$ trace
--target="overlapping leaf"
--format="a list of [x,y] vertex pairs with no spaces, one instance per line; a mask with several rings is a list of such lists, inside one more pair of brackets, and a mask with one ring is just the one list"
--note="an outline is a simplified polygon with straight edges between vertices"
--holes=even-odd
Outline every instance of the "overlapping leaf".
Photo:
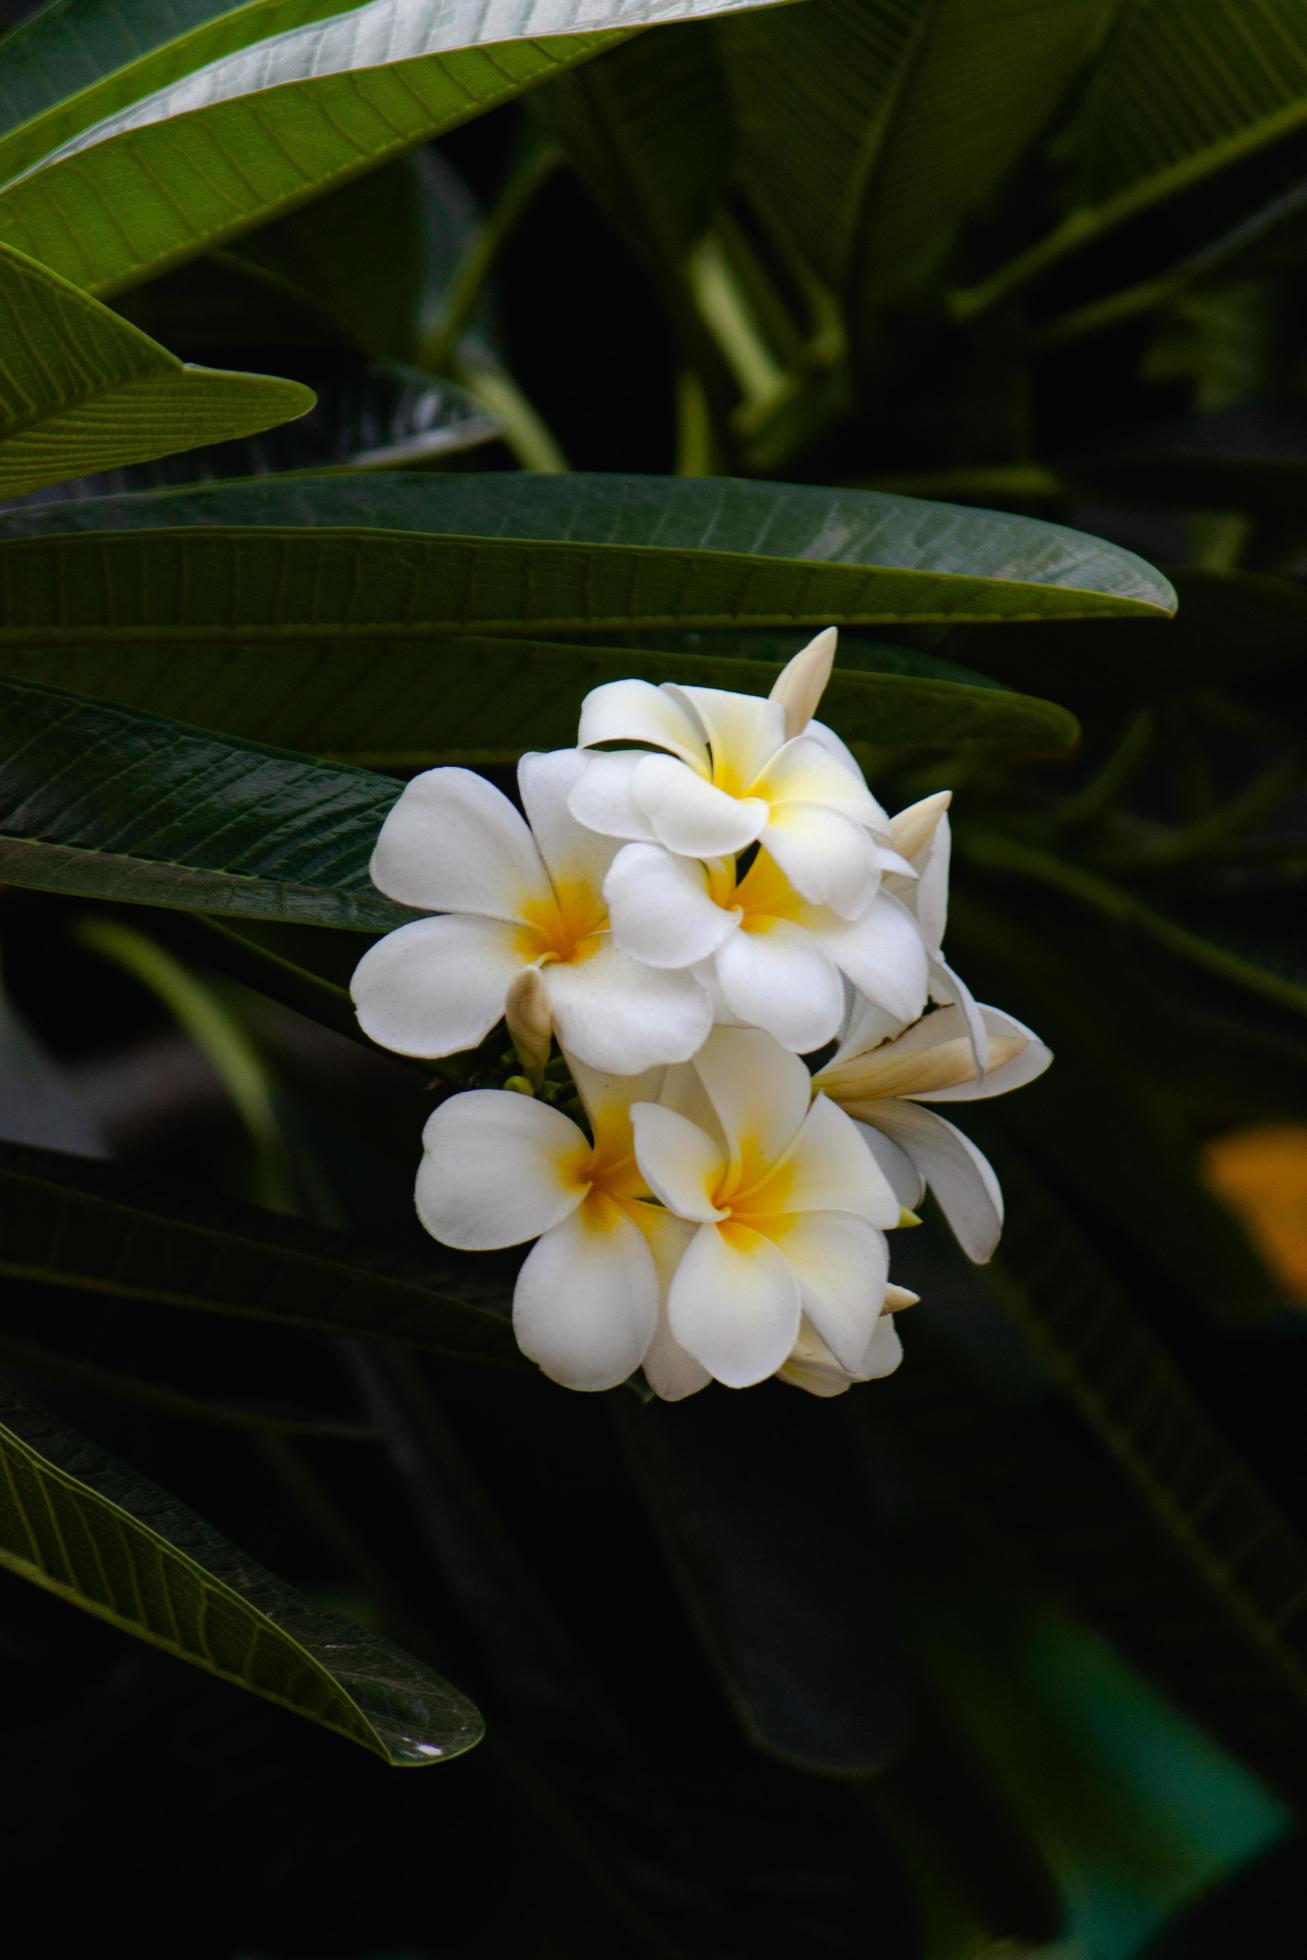
[[323,1612],[248,1558],[176,1499],[42,1411],[0,1388],[0,1565],[138,1638],[333,1730],[395,1766],[416,1767],[454,1758],[474,1745],[484,1731],[477,1711],[456,1688],[390,1643]]
[[74,1290],[273,1322],[308,1331],[408,1344],[459,1358],[513,1365],[521,1362],[507,1317],[503,1276],[434,1246],[420,1266],[378,1259],[340,1235],[214,1196],[150,1184],[114,1166],[20,1145],[0,1143],[0,1272]]
[[24,254],[0,244],[0,497],[12,497],[46,484],[252,434],[304,414],[314,403],[312,391],[295,381],[188,366],[106,308]]
[[0,882],[116,900],[383,932],[410,915],[377,893],[368,876],[369,853],[399,786],[388,778],[267,748],[241,744],[163,718],[12,681],[0,682],[5,749],[0,758]]
[[38,253],[90,291],[113,291],[249,227],[519,93],[642,26],[728,11],[742,0],[615,0],[592,8],[572,0],[369,0],[367,4],[242,45],[73,134],[0,188],[0,238]]

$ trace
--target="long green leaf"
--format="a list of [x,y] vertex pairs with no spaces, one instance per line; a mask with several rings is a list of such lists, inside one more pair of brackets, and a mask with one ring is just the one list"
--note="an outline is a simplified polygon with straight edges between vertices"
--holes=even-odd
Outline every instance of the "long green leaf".
[[371,848],[399,786],[392,779],[272,749],[241,744],[160,717],[12,681],[2,681],[0,696],[6,751],[0,758],[0,882],[85,896],[381,932],[411,916],[375,891],[367,874]]
[[298,382],[189,366],[48,268],[0,244],[0,497],[10,498],[43,485],[256,433],[304,414],[315,402],[312,391]]
[[1051,234],[984,283],[959,296],[959,312],[975,312],[1074,249],[1106,233],[1111,227],[1251,156],[1307,125],[1307,16],[1298,0],[1202,0],[1126,0],[1118,12],[1115,32],[1093,75],[1081,112],[1063,141],[1074,171],[1068,215]]
[[0,73],[0,176],[7,180],[83,130],[200,67],[257,41],[359,5],[362,0],[133,0],[129,10],[114,0],[53,0],[6,35]]
[[55,645],[195,638],[228,645],[275,637],[316,643],[365,636],[370,646],[444,633],[505,633],[539,637],[578,629],[853,624],[913,619],[988,620],[1123,614],[1164,617],[1175,605],[1165,578],[1133,554],[1056,524],[875,493],[709,479],[505,474],[419,480],[381,473],[363,482],[333,477],[113,499],[0,515],[0,641]]
[[[669,18],[665,0],[612,0],[590,9],[577,0],[484,0],[371,0],[353,10],[238,48],[74,135],[0,189],[0,237],[37,252],[90,291],[112,291],[233,235],[518,94],[634,30]],[[684,0],[673,18],[701,18],[731,9],[743,0]]]
[[299,1330],[412,1345],[455,1358],[507,1365],[521,1362],[506,1314],[507,1285],[493,1263],[465,1259],[434,1249],[420,1262],[378,1259],[339,1234],[207,1194],[160,1187],[107,1164],[16,1144],[0,1143],[0,1270],[9,1276],[128,1301],[147,1301],[215,1314],[274,1321]]
[[863,0],[814,0],[768,17],[722,24],[748,184],[765,219],[781,224],[797,250],[844,300],[855,336],[865,316],[894,294],[964,215],[976,208],[1047,119],[1085,55],[1105,9],[1099,0]]
[[[574,743],[580,699],[590,687],[620,677],[684,681],[765,694],[799,637],[742,635],[738,656],[714,640],[713,651],[664,651],[508,639],[448,637],[422,645],[333,642],[311,645],[280,640],[236,647],[93,644],[62,649],[0,646],[0,671],[32,682],[55,672],[70,689],[205,725],[231,735],[336,756],[384,770],[446,762],[512,761],[524,750]],[[923,655],[848,645],[823,702],[823,715],[851,743],[880,751],[905,747],[1012,753],[1058,751],[1075,742],[1076,719],[1055,704],[984,683],[977,676],[962,684]]]
[[169,1494],[37,1408],[0,1388],[0,1565],[133,1636],[327,1727],[398,1767],[424,1766],[464,1754],[484,1733],[477,1710],[457,1689],[395,1646],[324,1612],[260,1567]]

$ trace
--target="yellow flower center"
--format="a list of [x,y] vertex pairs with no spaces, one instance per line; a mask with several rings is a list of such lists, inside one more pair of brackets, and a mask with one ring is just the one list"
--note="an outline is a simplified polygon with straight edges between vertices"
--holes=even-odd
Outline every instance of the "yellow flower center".
[[724,910],[740,912],[740,930],[759,935],[770,930],[779,922],[801,923],[809,908],[765,850],[759,849],[743,878],[737,880],[734,866],[724,860],[709,869],[709,889],[712,900]]
[[582,881],[560,881],[551,894],[529,896],[520,905],[520,915],[525,922],[517,931],[516,948],[523,960],[544,965],[555,963],[579,964],[597,952],[610,923],[600,895]]

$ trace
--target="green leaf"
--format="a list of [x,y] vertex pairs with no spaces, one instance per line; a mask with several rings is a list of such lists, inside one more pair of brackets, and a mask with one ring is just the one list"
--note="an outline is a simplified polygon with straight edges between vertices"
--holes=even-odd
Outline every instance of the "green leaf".
[[959,296],[959,311],[971,314],[1117,224],[1212,177],[1307,125],[1307,18],[1298,0],[1206,0],[1198,13],[1188,0],[1128,0],[1119,8],[1113,36],[1095,69],[1079,115],[1062,140],[1074,173],[1068,215],[1052,233],[987,281]]
[[857,334],[867,314],[893,297],[964,216],[978,207],[1051,113],[1084,57],[1103,14],[1102,0],[1003,0],[812,0],[766,18],[733,20],[722,27],[748,183],[762,216],[782,226],[794,247],[844,300],[851,331]]
[[[723,634],[706,650],[665,651],[499,638],[436,638],[424,644],[326,641],[318,645],[279,641],[238,647],[88,644],[58,649],[0,645],[0,672],[35,681],[56,667],[61,681],[77,691],[193,721],[230,734],[395,770],[438,762],[510,762],[526,749],[575,742],[580,701],[589,688],[619,677],[672,680],[766,694],[799,637],[740,635],[738,655]],[[822,714],[854,747],[956,749],[981,752],[1057,752],[1075,742],[1076,719],[1054,703],[1007,691],[974,675],[961,685],[947,664],[938,678],[929,657],[846,642],[823,704]],[[902,671],[878,671],[877,662],[902,664]]]
[[314,375],[315,406],[294,423],[263,434],[99,474],[47,490],[32,501],[112,496],[220,480],[320,471],[326,468],[384,469],[430,465],[499,439],[500,426],[467,392],[451,382],[393,362],[354,362],[348,358],[332,362],[321,377]]
[[0,1565],[110,1624],[356,1742],[395,1767],[419,1767],[461,1755],[480,1739],[484,1729],[477,1710],[456,1688],[390,1643],[323,1612],[247,1557],[176,1499],[50,1416],[0,1388]]
[[342,1235],[218,1197],[142,1180],[111,1165],[20,1145],[0,1143],[0,1187],[4,1194],[0,1270],[13,1277],[129,1301],[149,1301],[198,1311],[280,1323],[300,1330],[412,1345],[458,1359],[522,1366],[505,1307],[511,1287],[493,1260],[461,1258],[435,1246],[421,1261],[381,1260]]
[[301,415],[313,406],[314,394],[298,382],[189,366],[42,265],[0,244],[0,497],[9,498],[49,483],[255,433]]
[[382,932],[412,916],[377,893],[368,876],[369,853],[399,787],[395,780],[264,747],[241,744],[156,716],[12,681],[0,681],[0,707],[7,747],[0,759],[0,882],[91,897]]
[[710,479],[500,473],[420,480],[382,473],[368,479],[306,478],[276,485],[244,484],[0,514],[0,642],[53,645],[198,639],[230,645],[272,638],[310,643],[364,637],[372,647],[444,633],[550,634],[678,626],[813,626],[905,620],[997,620],[1120,614],[1161,618],[1175,607],[1168,581],[1134,554],[1058,525],[878,493]]
[[7,180],[79,132],[208,63],[254,42],[361,4],[361,0],[133,0],[129,11],[111,0],[55,0],[6,34],[0,73],[0,174]]
[[[37,252],[90,291],[112,291],[237,233],[518,94],[630,32],[667,17],[662,0],[613,0],[589,10],[577,0],[547,0],[524,11],[520,0],[491,0],[476,6],[449,5],[447,0],[370,0],[368,5],[240,47],[75,134],[0,188],[0,238]],[[692,19],[729,11],[742,0],[687,0]]]
[[847,1410],[779,1385],[767,1384],[738,1397],[713,1390],[676,1406],[621,1399],[617,1411],[622,1435],[670,1562],[709,1653],[745,1727],[759,1745],[789,1761],[828,1773],[867,1774],[890,1762],[906,1742],[906,1698],[879,1556],[873,1495]]

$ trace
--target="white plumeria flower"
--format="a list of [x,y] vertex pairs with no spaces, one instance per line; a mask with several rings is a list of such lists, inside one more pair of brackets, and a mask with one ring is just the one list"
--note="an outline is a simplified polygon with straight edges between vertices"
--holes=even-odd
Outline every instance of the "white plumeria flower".
[[672,1214],[698,1227],[672,1277],[668,1297],[669,1340],[718,1381],[745,1388],[776,1373],[793,1353],[805,1319],[844,1368],[856,1373],[867,1353],[885,1295],[888,1258],[884,1229],[898,1223],[900,1203],[848,1117],[823,1095],[812,1099],[810,1078],[802,1062],[757,1030],[718,1027],[687,1070],[669,1071],[662,1103],[635,1101],[632,1106],[636,1160],[647,1184]]
[[609,837],[654,843],[690,860],[732,857],[760,839],[802,896],[849,919],[858,918],[875,894],[883,868],[908,869],[889,841],[888,818],[867,787],[857,763],[836,735],[810,718],[834,660],[836,631],[827,628],[791,661],[768,699],[723,690],[626,680],[603,684],[584,698],[578,738],[583,747],[614,742],[645,744],[644,749],[595,755],[572,793],[571,809],[583,824]]
[[917,1018],[926,1005],[928,957],[916,920],[898,898],[880,892],[853,921],[803,899],[765,848],[740,878],[732,860],[699,861],[675,855],[652,843],[630,843],[618,852],[604,882],[604,892],[616,945],[652,968],[693,969],[710,985],[718,1020],[762,1029],[795,1054],[811,1052],[835,1038],[845,1014],[845,977],[900,1025]]
[[916,876],[906,877],[894,870],[887,872],[886,889],[900,897],[914,914],[925,942],[930,964],[930,1000],[942,1005],[956,1005],[962,1012],[977,1067],[983,1072],[986,1065],[986,1042],[979,1010],[971,991],[944,958],[942,947],[947,921],[948,891],[951,850],[951,833],[948,812],[953,792],[947,790],[934,793],[894,816],[890,828],[894,845]]
[[905,1029],[894,1028],[874,1006],[856,1005],[838,1051],[814,1079],[815,1085],[857,1121],[867,1143],[904,1206],[914,1210],[929,1185],[964,1251],[976,1263],[986,1263],[997,1246],[1003,1223],[1003,1197],[992,1167],[975,1145],[943,1117],[921,1104],[984,1099],[1018,1089],[1042,1074],[1052,1060],[1051,1051],[1024,1025],[994,1007],[973,1006],[983,1045],[983,1067],[978,1071],[966,1014],[958,1004],[939,1008]]
[[553,1380],[573,1389],[593,1391],[615,1387],[644,1362],[654,1385],[676,1396],[702,1384],[687,1357],[670,1354],[664,1367],[659,1337],[667,1284],[693,1234],[690,1227],[654,1203],[633,1155],[629,1104],[658,1093],[660,1071],[620,1079],[592,1071],[568,1057],[591,1129],[590,1137],[565,1113],[528,1095],[484,1089],[457,1094],[436,1109],[426,1124],[416,1190],[417,1213],[428,1232],[445,1244],[467,1251],[498,1249],[536,1239],[515,1281],[513,1324],[519,1347]]
[[892,1316],[906,1307],[916,1304],[920,1296],[892,1283],[887,1286],[882,1309],[857,1370],[844,1369],[827,1346],[805,1320],[793,1352],[777,1374],[779,1379],[824,1399],[846,1392],[853,1384],[883,1378],[896,1370],[903,1358],[902,1343]]
[[651,969],[617,948],[611,935],[601,887],[618,844],[585,828],[568,812],[568,798],[588,761],[578,750],[524,755],[517,776],[528,823],[497,789],[461,768],[435,768],[409,782],[385,820],[372,858],[371,877],[380,890],[403,903],[445,915],[404,924],[369,948],[350,985],[361,1026],[374,1041],[401,1054],[436,1058],[478,1045],[503,1014],[509,986],[524,967],[538,967],[547,986],[549,1012],[561,1043],[592,1068],[626,1074],[691,1056],[712,1024],[712,1003],[692,973]]

